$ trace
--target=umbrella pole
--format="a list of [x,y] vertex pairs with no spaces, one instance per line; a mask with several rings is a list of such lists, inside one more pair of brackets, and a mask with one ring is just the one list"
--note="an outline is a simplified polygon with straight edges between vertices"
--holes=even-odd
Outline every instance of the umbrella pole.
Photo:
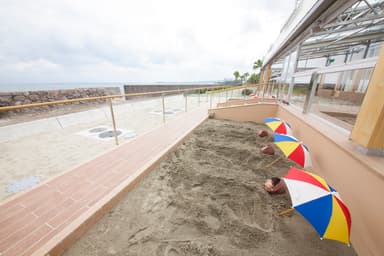
[[272,162],[263,168],[268,168],[275,164],[276,163],[281,159],[281,156],[280,156],[277,158]]
[[277,215],[281,216],[289,213],[293,211],[294,209],[295,208],[291,208],[287,209],[283,211],[282,211]]

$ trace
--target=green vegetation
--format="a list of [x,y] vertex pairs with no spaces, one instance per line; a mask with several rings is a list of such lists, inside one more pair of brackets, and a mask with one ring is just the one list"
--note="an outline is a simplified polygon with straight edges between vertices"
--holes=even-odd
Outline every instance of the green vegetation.
[[239,79],[240,75],[239,71],[235,71],[233,74],[235,77],[235,81],[237,81]]
[[248,83],[254,84],[258,83],[259,79],[259,74],[254,73],[253,72],[248,80]]
[[309,89],[307,88],[309,87],[301,87],[295,86],[293,89],[293,94],[296,95],[305,95],[307,94]]
[[260,59],[258,59],[258,60],[254,62],[253,66],[253,70],[255,70],[261,68],[263,64],[263,61]]
[[252,94],[253,92],[253,90],[246,88],[247,89],[243,89],[241,92],[242,95],[244,95],[248,96]]
[[258,83],[260,74],[260,71],[263,64],[263,62],[261,59],[257,59],[259,60],[255,61],[252,67],[253,70],[255,70],[259,69],[259,72],[255,72],[251,74],[250,74],[247,72],[246,72],[241,75],[239,71],[235,71],[233,74],[235,77],[235,81],[238,81],[240,77],[241,84],[247,83],[254,84]]

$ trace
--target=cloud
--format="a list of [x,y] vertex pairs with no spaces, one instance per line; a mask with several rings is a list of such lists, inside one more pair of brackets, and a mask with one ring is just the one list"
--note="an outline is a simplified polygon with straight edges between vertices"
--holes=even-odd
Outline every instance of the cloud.
[[289,15],[295,1],[280,1],[277,9],[275,1],[233,0],[190,1],[172,0],[143,0],[139,1],[117,0],[104,1],[96,0],[63,0],[59,1],[39,0],[3,0],[0,10],[0,83],[15,82],[64,82],[71,81],[86,82],[109,81],[175,81],[218,80],[232,76],[233,70],[250,71],[253,61],[262,57],[278,34],[281,27]]

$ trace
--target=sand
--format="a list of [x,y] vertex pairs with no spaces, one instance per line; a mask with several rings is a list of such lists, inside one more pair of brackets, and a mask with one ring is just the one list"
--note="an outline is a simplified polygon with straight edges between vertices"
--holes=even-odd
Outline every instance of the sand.
[[259,129],[267,129],[264,125],[248,122],[240,122],[209,120],[194,131],[193,135],[187,140],[141,182],[114,208],[108,213],[65,253],[65,255],[162,255],[170,256],[183,255],[330,255],[356,255],[353,248],[339,242],[328,240],[321,241],[315,231],[297,212],[281,217],[277,213],[290,207],[290,199],[288,194],[280,195],[270,195],[263,190],[262,185],[266,178],[273,176],[283,176],[293,163],[284,158],[269,169],[264,168],[278,156],[261,155],[259,148],[271,141],[271,137],[258,138],[256,134]]

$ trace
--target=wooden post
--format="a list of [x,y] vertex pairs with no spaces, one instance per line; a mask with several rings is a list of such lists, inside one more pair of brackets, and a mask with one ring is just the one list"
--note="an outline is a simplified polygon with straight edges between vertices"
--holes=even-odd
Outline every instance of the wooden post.
[[119,145],[118,140],[116,126],[114,114],[112,102],[112,101],[111,97],[109,100],[109,104],[110,108],[111,116],[113,127],[115,140],[115,144],[118,145]]
[[263,83],[264,71],[264,69],[261,69],[259,76],[258,92],[258,96],[260,97],[262,95],[260,94]]
[[264,98],[264,95],[268,87],[270,77],[271,69],[271,64],[269,64],[268,63],[267,68],[264,81],[263,89],[263,93],[262,98]]
[[384,99],[383,101],[384,95],[384,47],[380,50],[380,54],[371,78],[359,113],[354,127],[351,134],[350,139],[362,146],[364,153],[370,153],[384,155]]

